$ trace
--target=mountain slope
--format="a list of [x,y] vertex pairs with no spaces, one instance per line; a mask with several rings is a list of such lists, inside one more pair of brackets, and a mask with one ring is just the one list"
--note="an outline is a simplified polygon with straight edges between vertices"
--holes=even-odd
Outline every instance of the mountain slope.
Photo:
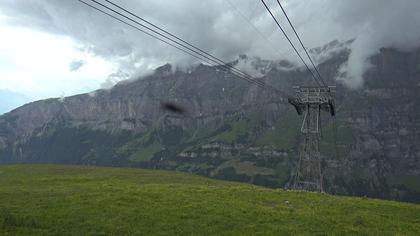
[[133,169],[102,168],[67,166],[36,165],[0,166],[0,234],[23,235],[137,235],[182,235],[191,234],[210,235],[231,234],[240,235],[271,234],[282,235],[301,234],[322,235],[326,234],[339,235],[414,235],[420,231],[420,207],[416,205],[361,198],[338,197],[322,194],[274,190],[243,184],[213,180],[182,173]]
[[[59,99],[50,99],[28,104],[0,117],[0,163],[54,163],[141,167],[176,170],[190,172],[215,178],[245,182],[272,187],[287,187],[290,183],[299,148],[300,138],[299,130],[300,120],[293,109],[284,99],[296,84],[307,84],[307,74],[299,69],[284,66],[284,62],[272,62],[259,59],[251,60],[245,57],[240,57],[257,70],[265,73],[264,81],[282,91],[282,95],[276,94],[239,80],[215,67],[201,65],[186,71],[177,70],[168,65],[158,68],[155,73],[143,79],[119,84],[110,90],[100,90],[90,94],[85,94]],[[371,59],[372,68],[365,76],[365,86],[358,90],[350,90],[338,85],[337,92],[338,115],[336,125],[328,116],[324,116],[324,131],[321,147],[327,192],[335,194],[366,196],[420,202],[420,189],[416,183],[420,182],[420,113],[417,109],[420,105],[419,83],[420,79],[420,50],[401,52],[391,49],[384,49]],[[334,49],[332,54],[318,67],[330,85],[339,73],[338,68],[347,61],[349,51]],[[187,109],[186,114],[173,114],[160,109],[161,102],[173,102]]]

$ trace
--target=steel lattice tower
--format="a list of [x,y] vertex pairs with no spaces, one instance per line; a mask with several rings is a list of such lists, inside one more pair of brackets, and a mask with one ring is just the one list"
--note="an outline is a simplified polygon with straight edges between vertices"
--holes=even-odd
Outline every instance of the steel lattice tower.
[[294,87],[296,92],[296,97],[289,98],[289,103],[293,105],[299,115],[303,115],[303,120],[301,128],[301,132],[303,136],[303,141],[300,152],[295,174],[293,179],[292,188],[297,190],[314,191],[323,192],[323,177],[321,165],[321,158],[319,146],[319,142],[321,135],[321,115],[322,111],[329,112],[331,116],[335,116],[335,101],[332,92],[333,87]]

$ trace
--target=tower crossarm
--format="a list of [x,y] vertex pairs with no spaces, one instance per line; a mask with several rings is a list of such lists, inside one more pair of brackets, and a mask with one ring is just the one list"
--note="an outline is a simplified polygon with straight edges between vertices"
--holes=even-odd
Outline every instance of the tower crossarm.
[[302,115],[307,108],[308,110],[308,106],[319,106],[320,109],[324,111],[329,112],[331,116],[335,116],[335,106],[334,95],[333,95],[335,87],[334,86],[322,87],[306,87],[296,86],[294,87],[296,94],[296,96],[288,99],[289,103],[294,106],[298,114]]

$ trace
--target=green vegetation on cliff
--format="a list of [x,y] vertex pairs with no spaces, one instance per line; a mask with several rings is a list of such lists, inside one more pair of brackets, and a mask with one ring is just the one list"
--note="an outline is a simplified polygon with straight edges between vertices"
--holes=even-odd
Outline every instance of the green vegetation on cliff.
[[420,231],[420,206],[418,205],[362,198],[338,197],[332,195],[268,189],[251,185],[219,181],[182,173],[134,169],[41,165],[22,165],[18,166],[0,166],[0,235],[192,235],[294,235],[298,234],[317,235],[417,235]]

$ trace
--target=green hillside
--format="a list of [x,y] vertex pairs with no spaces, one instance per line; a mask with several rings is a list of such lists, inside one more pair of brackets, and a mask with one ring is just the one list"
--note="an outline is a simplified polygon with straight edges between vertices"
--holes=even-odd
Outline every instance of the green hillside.
[[314,235],[420,235],[420,205],[361,198],[340,197],[321,194],[275,190],[243,184],[219,181],[182,173],[135,169],[40,165],[22,165],[18,166],[0,166],[0,235],[224,235],[293,235],[297,234]]

